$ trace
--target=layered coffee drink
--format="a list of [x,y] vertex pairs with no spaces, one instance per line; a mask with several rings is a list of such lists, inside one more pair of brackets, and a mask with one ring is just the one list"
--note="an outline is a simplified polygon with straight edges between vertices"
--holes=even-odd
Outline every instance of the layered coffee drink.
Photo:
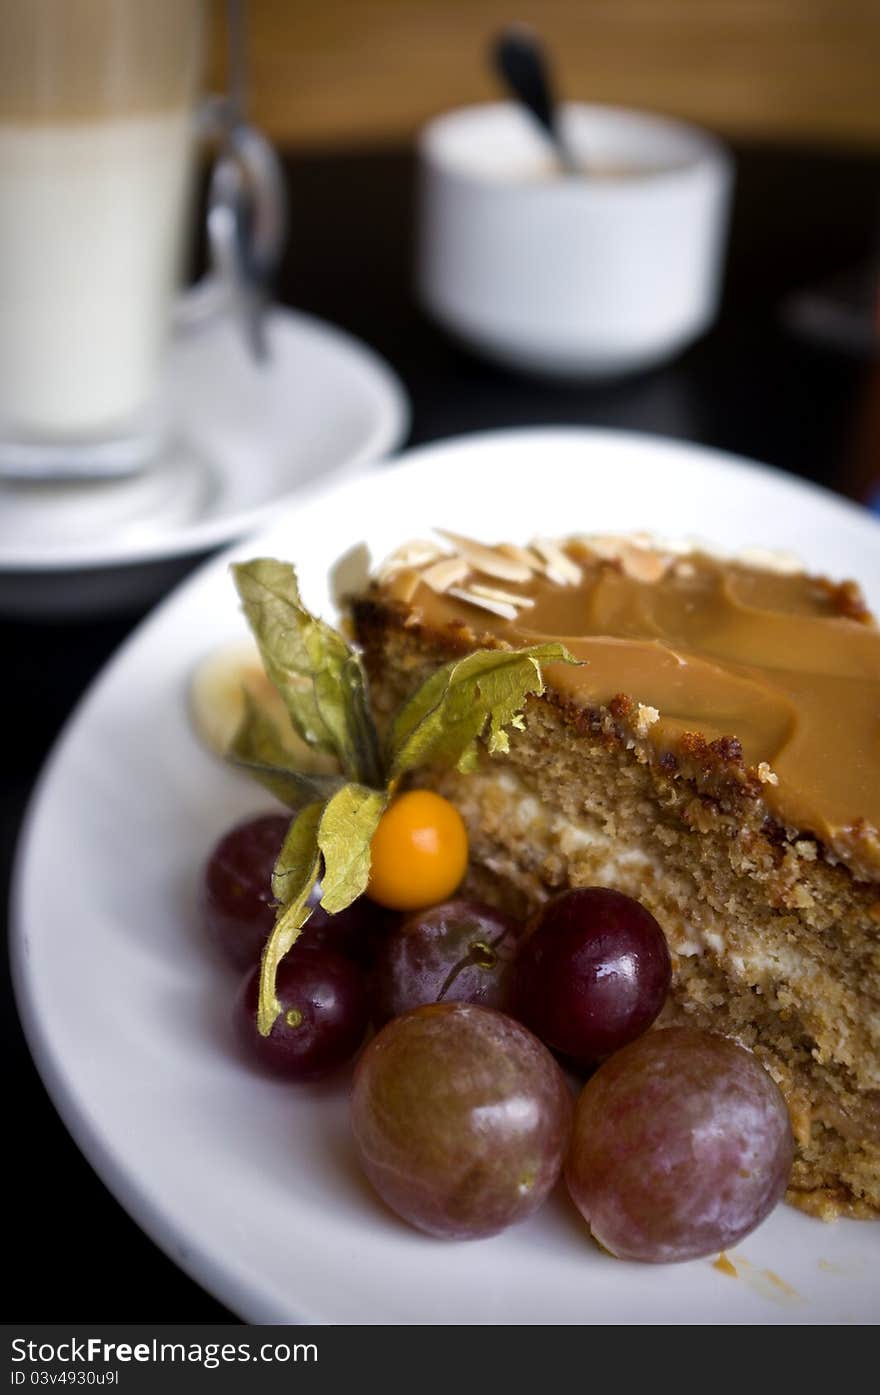
[[193,159],[193,114],[200,73],[203,8],[197,0],[0,0],[0,454],[14,456],[16,442],[39,463],[39,448],[118,440],[124,469],[126,438],[134,454],[143,449],[179,269]]

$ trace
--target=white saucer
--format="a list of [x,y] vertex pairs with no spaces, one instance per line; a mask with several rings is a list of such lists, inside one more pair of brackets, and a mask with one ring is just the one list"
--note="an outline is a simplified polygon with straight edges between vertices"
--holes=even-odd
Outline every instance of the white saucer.
[[270,364],[258,367],[251,361],[234,327],[224,322],[175,340],[169,352],[163,399],[171,426],[166,452],[141,475],[123,479],[69,483],[0,481],[0,612],[18,615],[59,615],[111,611],[143,603],[161,591],[190,558],[267,523],[281,503],[310,486],[359,469],[393,451],[406,435],[410,407],[398,378],[374,352],[339,329],[301,313],[275,307],[268,323]]

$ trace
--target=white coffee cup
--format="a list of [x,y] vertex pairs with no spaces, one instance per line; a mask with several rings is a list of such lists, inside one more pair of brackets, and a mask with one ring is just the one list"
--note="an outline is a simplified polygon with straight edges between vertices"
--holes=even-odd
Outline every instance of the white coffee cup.
[[455,110],[430,122],[419,137],[420,191],[417,280],[420,302],[443,327],[487,357],[517,369],[558,376],[606,377],[652,366],[673,355],[707,329],[717,312],[732,182],[732,162],[724,147],[706,132],[672,119],[620,108],[575,104],[563,108],[562,121],[568,147],[583,164],[583,174],[559,173],[547,144],[526,113],[512,103],[497,103]]

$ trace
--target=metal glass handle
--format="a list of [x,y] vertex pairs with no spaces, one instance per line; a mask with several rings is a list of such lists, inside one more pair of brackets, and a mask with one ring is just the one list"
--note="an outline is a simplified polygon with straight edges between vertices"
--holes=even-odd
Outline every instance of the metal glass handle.
[[246,341],[257,360],[266,357],[264,317],[268,295],[283,252],[287,222],[285,189],[280,163],[272,143],[253,127],[236,116],[228,98],[209,98],[198,111],[198,135],[220,142],[209,180],[206,220],[210,267],[203,277],[179,297],[174,314],[175,329],[186,330],[200,327],[221,313],[230,313],[240,326]]

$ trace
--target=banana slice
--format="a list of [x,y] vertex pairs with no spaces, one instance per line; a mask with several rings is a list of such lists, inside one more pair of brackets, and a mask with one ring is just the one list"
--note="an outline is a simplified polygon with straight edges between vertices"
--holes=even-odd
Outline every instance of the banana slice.
[[254,702],[273,720],[283,739],[285,747],[295,759],[298,768],[308,772],[332,772],[336,767],[332,757],[316,752],[304,742],[292,728],[283,701],[266,676],[256,645],[252,641],[242,640],[226,645],[208,655],[199,662],[192,675],[189,691],[189,706],[192,723],[199,738],[206,747],[218,756],[225,756],[242,719],[244,710],[244,689],[250,694]]

